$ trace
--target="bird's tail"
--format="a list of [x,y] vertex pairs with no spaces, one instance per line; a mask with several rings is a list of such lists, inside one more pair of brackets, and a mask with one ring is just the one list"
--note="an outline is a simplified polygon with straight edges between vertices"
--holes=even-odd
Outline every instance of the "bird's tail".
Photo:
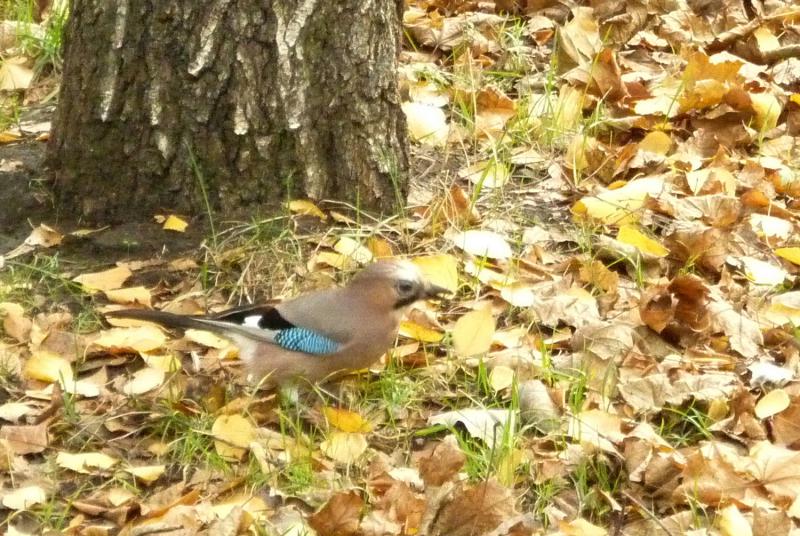
[[107,312],[103,315],[112,318],[124,318],[152,322],[166,327],[184,329],[210,329],[208,323],[199,318],[185,315],[180,315],[158,310],[138,309],[126,309]]
[[228,322],[220,321],[197,316],[180,315],[157,310],[135,309],[125,309],[105,313],[105,317],[118,318],[125,318],[152,322],[169,328],[188,329],[198,329],[216,332],[229,337],[242,337],[252,340],[274,343],[274,332]]

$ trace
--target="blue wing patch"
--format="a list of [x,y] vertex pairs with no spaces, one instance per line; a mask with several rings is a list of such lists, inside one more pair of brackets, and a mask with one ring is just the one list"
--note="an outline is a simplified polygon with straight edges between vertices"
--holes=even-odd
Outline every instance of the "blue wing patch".
[[275,335],[275,343],[288,350],[317,355],[335,353],[339,348],[339,344],[332,340],[306,328],[293,327],[281,330]]

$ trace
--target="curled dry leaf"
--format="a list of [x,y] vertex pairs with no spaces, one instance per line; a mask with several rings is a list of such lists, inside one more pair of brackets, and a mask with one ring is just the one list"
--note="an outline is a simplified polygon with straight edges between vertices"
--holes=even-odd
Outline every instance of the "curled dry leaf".
[[104,293],[111,302],[124,305],[141,305],[147,307],[151,307],[151,294],[149,290],[144,287],[137,287],[108,290],[104,291]]
[[503,521],[512,516],[515,510],[513,496],[510,490],[493,479],[490,479],[472,486],[460,489],[455,492],[451,501],[444,506],[440,512],[435,524],[435,533],[451,536],[471,536],[475,534],[486,534],[499,526]]
[[755,407],[755,415],[760,419],[766,419],[782,412],[788,408],[791,402],[788,393],[782,389],[774,389],[763,396],[757,403]]
[[100,332],[100,336],[93,341],[93,345],[104,349],[121,351],[150,352],[162,347],[166,341],[166,337],[160,329],[152,325],[143,325],[143,326],[128,328],[114,328]]
[[482,440],[487,445],[493,448],[497,441],[501,441],[505,432],[512,429],[516,414],[510,410],[477,408],[464,409],[446,412],[430,416],[428,420],[428,425],[443,425],[449,427],[454,427],[458,424],[462,425],[472,437]]

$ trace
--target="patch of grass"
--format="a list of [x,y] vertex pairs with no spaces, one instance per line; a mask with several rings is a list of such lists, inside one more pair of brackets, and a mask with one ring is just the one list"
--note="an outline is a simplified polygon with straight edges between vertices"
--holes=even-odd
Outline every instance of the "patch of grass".
[[170,460],[180,466],[186,468],[196,466],[207,467],[219,470],[228,471],[230,467],[229,463],[216,452],[211,429],[215,419],[213,415],[203,412],[192,414],[188,414],[170,407],[162,407],[163,412],[155,417],[155,421],[150,425],[151,435],[168,444]]
[[672,445],[677,448],[693,445],[701,441],[713,439],[713,435],[710,429],[713,421],[703,409],[699,407],[696,402],[692,402],[684,408],[665,407],[659,415],[657,425],[661,436]]
[[584,515],[596,523],[603,523],[612,512],[612,508],[607,497],[616,495],[627,477],[617,463],[610,460],[602,455],[584,459],[573,472],[571,478],[580,502],[580,508]]

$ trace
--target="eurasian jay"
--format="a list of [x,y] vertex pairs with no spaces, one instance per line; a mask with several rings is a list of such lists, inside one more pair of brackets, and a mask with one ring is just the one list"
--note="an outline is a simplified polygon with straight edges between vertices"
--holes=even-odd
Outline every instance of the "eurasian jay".
[[355,275],[346,287],[310,293],[275,305],[246,305],[209,316],[184,316],[156,310],[133,309],[108,312],[105,316],[141,320],[181,329],[193,328],[215,332],[231,340],[236,345],[249,373],[258,380],[265,378],[264,385],[274,386],[298,378],[316,382],[342,371],[362,369],[374,363],[394,342],[402,316],[410,305],[420,300],[439,297],[450,291],[426,281],[417,267],[409,261],[392,259],[373,263]]

